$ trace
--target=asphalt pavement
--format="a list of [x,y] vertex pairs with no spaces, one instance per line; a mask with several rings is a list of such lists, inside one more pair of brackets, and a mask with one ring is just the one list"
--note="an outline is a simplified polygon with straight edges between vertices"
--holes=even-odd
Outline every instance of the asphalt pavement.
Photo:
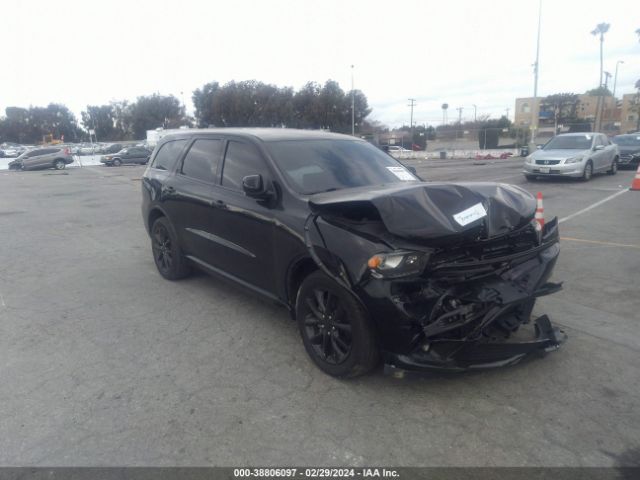
[[91,167],[39,172],[0,172],[0,437],[0,465],[68,466],[205,465],[595,466],[640,465],[640,297],[640,192],[628,192],[634,172],[597,176],[589,183],[564,180],[529,183],[520,175],[521,160],[408,160],[426,180],[506,182],[544,193],[546,218],[561,218],[562,249],[553,280],[564,281],[564,291],[539,301],[535,313],[547,313],[568,332],[569,340],[561,350],[514,367],[466,374],[434,375],[397,379],[378,372],[356,380],[340,381],[324,375],[308,359],[295,326],[284,309],[261,300],[232,285],[202,274],[174,283],[161,279],[155,268],[140,213],[140,180],[144,167]]

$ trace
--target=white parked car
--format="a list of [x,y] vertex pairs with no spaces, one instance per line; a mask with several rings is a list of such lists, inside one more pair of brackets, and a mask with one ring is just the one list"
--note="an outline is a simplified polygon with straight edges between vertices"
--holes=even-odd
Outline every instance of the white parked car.
[[599,172],[606,172],[612,175],[617,173],[619,158],[620,156],[618,146],[610,141],[605,134],[589,132],[585,133],[568,133],[555,136],[546,144],[526,157],[523,172],[527,180],[534,180],[538,177],[557,176],[562,176],[580,178],[586,181],[590,180],[593,174]]

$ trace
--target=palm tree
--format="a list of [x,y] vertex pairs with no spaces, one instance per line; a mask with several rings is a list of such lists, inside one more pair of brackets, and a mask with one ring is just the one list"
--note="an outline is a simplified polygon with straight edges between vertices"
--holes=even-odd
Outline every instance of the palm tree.
[[611,25],[607,23],[599,23],[596,27],[591,33],[592,35],[597,36],[599,35],[600,39],[600,78],[598,86],[600,87],[602,86],[603,68],[603,50],[604,34],[607,33]]

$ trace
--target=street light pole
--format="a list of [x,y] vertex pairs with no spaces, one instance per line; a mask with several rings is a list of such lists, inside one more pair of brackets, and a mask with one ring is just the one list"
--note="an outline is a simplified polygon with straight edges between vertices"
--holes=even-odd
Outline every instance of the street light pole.
[[410,104],[407,106],[410,106],[411,110],[410,117],[410,124],[411,144],[411,150],[413,150],[413,145],[414,141],[413,134],[413,114],[414,106],[416,105],[415,100],[416,99],[410,98],[409,97]]
[[531,109],[532,117],[531,123],[532,133],[531,141],[534,146],[537,130],[539,113],[538,94],[538,86],[539,64],[540,41],[541,23],[541,18],[542,0],[539,0],[538,24],[536,48],[536,57],[534,65],[534,93],[533,104]]
[[615,99],[616,88],[617,84],[618,68],[620,64],[624,64],[624,61],[620,60],[619,59],[616,63],[615,73],[614,76],[614,80],[612,96],[614,97],[614,101]]
[[353,72],[354,66],[352,63],[351,68],[351,116],[352,136],[355,136],[355,108],[354,87],[354,76]]
[[474,123],[478,122],[477,121],[477,105],[474,104],[472,105],[474,109]]

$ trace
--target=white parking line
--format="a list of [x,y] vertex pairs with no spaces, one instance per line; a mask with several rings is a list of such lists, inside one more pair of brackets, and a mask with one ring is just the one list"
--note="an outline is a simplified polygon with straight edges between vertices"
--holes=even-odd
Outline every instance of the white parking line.
[[607,202],[629,191],[627,188],[623,190],[619,191],[614,194],[607,197],[572,214],[560,219],[558,223],[562,223],[575,217],[586,212]]

